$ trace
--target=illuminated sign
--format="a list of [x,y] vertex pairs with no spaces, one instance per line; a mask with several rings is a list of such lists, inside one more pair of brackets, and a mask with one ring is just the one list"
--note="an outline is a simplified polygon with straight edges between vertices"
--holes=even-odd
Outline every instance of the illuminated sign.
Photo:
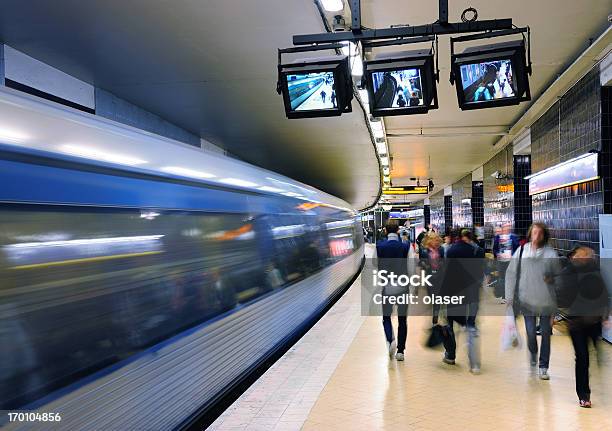
[[383,195],[397,195],[418,194],[427,194],[429,191],[428,186],[395,186],[391,187],[383,187]]
[[497,191],[501,193],[514,192],[514,184],[509,184],[505,185],[497,185]]
[[529,181],[529,194],[532,195],[576,184],[597,179],[599,178],[598,171],[598,153],[589,153],[572,159],[526,177]]

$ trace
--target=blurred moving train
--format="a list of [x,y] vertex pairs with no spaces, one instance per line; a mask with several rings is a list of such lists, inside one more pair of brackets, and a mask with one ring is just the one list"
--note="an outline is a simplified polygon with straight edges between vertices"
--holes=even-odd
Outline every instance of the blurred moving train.
[[[43,429],[174,429],[211,405],[312,320],[356,275],[363,259],[361,226],[356,214],[344,202],[305,185],[227,157],[219,156],[4,88],[0,92],[0,362],[0,409],[34,409],[61,414],[62,423],[26,424]],[[67,137],[91,144],[78,151],[65,151]],[[163,165],[173,158],[189,167],[167,169]],[[116,154],[130,150],[133,159]]]

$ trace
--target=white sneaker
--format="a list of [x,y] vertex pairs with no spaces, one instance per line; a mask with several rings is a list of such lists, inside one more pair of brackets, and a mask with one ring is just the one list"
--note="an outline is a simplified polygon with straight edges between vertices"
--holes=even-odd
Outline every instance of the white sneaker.
[[479,375],[481,374],[481,370],[480,367],[473,367],[471,368],[470,369],[470,373],[472,373],[474,375]]
[[390,358],[392,359],[395,354],[397,347],[396,339],[391,342],[387,342],[388,353]]
[[404,353],[397,352],[399,353],[396,353],[395,357],[397,361],[404,361]]
[[548,373],[548,369],[546,368],[540,368],[539,371],[539,378],[542,380],[550,380],[550,376]]

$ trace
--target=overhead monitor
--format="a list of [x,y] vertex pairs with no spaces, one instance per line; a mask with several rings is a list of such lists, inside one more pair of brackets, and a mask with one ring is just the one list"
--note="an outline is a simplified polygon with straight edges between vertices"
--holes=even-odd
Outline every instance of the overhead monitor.
[[433,55],[430,49],[429,50],[411,51],[391,56],[378,57],[365,63],[365,76],[371,113],[376,117],[396,115],[406,115],[424,113],[437,108],[437,94],[433,64]]
[[463,53],[452,55],[452,72],[456,89],[459,105],[462,110],[479,109],[493,107],[515,105],[530,99],[528,75],[525,57],[525,47],[523,41],[517,41],[465,49]]
[[345,112],[351,112],[352,88],[352,83],[348,66],[348,60],[346,56],[334,56],[322,58],[303,60],[279,66],[280,83],[284,101],[287,118],[306,118],[315,117],[338,116]]

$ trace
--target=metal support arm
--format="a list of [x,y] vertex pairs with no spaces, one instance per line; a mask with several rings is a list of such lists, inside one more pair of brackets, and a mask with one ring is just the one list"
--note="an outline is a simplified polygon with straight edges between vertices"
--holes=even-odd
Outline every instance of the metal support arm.
[[452,23],[443,24],[437,23],[424,25],[386,28],[382,29],[364,30],[360,32],[343,32],[297,35],[293,35],[293,45],[306,45],[347,41],[358,42],[364,40],[374,40],[412,37],[450,34],[467,33],[512,29],[512,19],[496,19],[470,22]]

